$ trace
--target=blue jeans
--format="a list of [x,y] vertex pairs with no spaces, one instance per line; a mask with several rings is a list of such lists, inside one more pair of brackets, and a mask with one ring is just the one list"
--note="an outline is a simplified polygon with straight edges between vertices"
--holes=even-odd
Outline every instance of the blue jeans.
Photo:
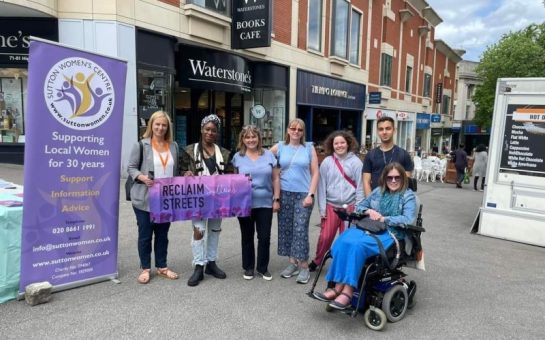
[[170,223],[162,223],[160,224],[152,223],[150,217],[150,213],[133,207],[138,225],[138,251],[142,270],[143,269],[151,269],[151,263],[152,241],[153,235],[155,235],[153,246],[155,254],[155,266],[158,268],[167,268],[167,262],[168,234]]

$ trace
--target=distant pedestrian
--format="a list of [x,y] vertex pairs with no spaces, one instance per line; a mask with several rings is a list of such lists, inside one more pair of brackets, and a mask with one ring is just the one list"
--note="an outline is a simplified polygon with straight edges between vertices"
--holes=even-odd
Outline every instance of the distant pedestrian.
[[[480,144],[475,148],[474,161],[473,169],[474,183],[474,190],[477,191],[477,190],[482,191],[484,190],[487,162],[488,155],[485,144]],[[478,182],[480,176],[481,178],[481,185],[479,190],[477,186]]]
[[455,166],[457,174],[456,187],[458,188],[462,188],[462,184],[464,180],[465,172],[468,165],[467,154],[464,149],[465,145],[462,143],[458,146],[460,147],[451,153],[451,157],[453,157],[455,161]]

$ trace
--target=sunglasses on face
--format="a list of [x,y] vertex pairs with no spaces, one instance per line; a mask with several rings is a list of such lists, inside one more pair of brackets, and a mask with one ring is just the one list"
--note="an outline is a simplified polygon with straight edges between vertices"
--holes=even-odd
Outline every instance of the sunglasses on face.
[[393,182],[400,182],[401,178],[401,176],[386,176],[386,181],[390,183]]
[[302,132],[305,131],[301,128],[290,127],[289,130],[292,131]]

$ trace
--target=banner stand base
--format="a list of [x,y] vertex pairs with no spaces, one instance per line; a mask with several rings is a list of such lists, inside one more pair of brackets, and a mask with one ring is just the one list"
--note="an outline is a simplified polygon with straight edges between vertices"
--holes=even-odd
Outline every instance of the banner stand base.
[[[114,281],[119,281],[118,278],[118,272],[114,273],[101,276],[87,279],[68,283],[60,285],[53,286],[52,293],[54,293],[79,287],[83,286],[102,282],[110,280],[116,282]],[[23,300],[25,297],[25,292],[19,292],[16,300]]]

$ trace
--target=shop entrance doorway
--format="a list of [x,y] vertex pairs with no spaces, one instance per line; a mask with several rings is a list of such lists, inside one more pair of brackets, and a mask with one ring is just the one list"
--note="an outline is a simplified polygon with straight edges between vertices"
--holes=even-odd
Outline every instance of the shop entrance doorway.
[[182,88],[176,91],[175,104],[175,138],[182,147],[199,141],[202,119],[206,116],[213,113],[219,116],[221,120],[221,127],[219,131],[218,144],[232,151],[236,150],[237,139],[238,135],[242,128],[243,94],[218,91]]

